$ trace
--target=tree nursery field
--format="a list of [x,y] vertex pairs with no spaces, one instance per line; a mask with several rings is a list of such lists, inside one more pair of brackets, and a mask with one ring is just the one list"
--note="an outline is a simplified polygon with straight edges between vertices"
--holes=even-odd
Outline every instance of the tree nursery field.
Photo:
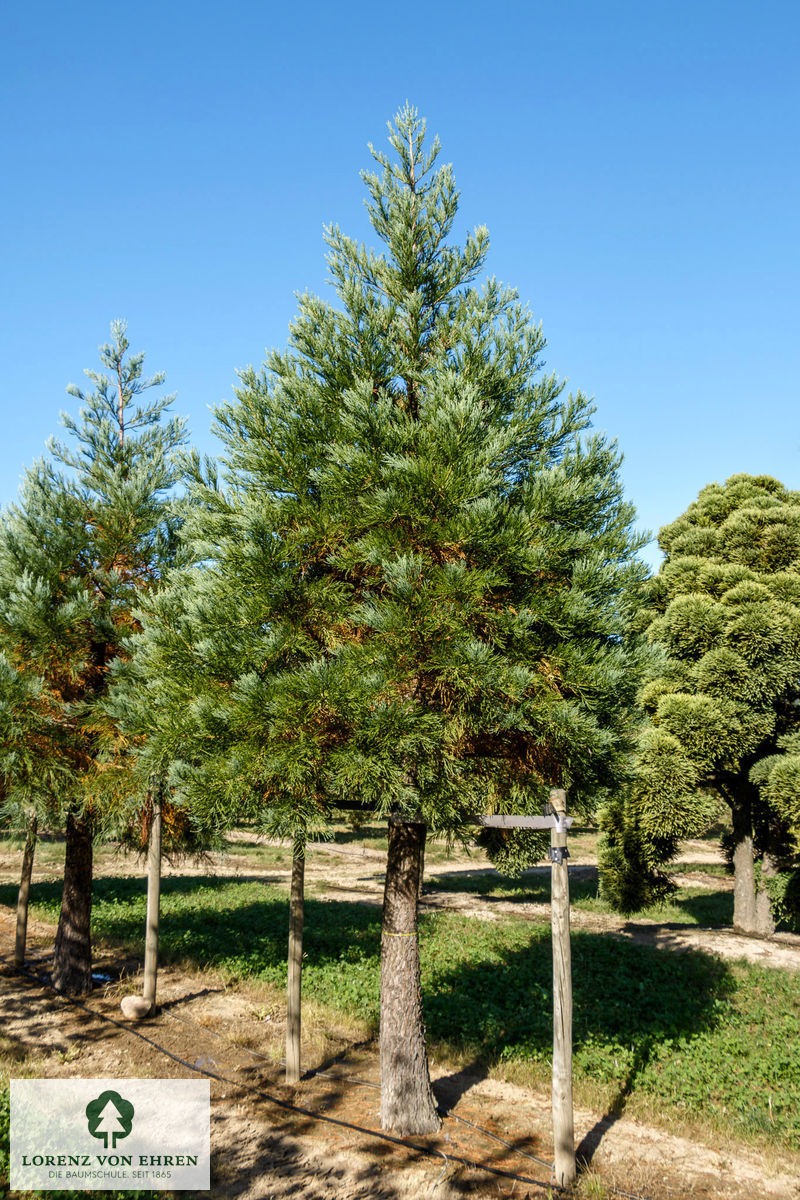
[[[50,1075],[211,1073],[216,1138],[246,1124],[244,1157],[233,1177],[215,1180],[215,1195],[397,1196],[415,1194],[439,1181],[446,1195],[547,1195],[551,956],[546,872],[533,869],[514,882],[497,874],[481,856],[430,846],[420,920],[423,1003],[437,1097],[450,1114],[437,1137],[411,1139],[435,1155],[380,1141],[376,1097],[383,830],[369,827],[308,848],[304,986],[303,1079],[295,1089],[281,1084],[285,1021],[288,853],[243,829],[232,834],[225,852],[166,869],[162,890],[160,1013],[133,1033],[119,1017],[119,998],[139,988],[146,894],[137,859],[107,847],[98,853],[92,923],[96,948],[95,991],[77,1005],[55,1000],[45,983],[60,900],[61,841],[43,841],[31,894],[30,975],[15,978],[10,967],[17,847],[0,845],[4,994],[3,1075]],[[733,896],[711,843],[698,843],[677,866],[679,887],[670,901],[625,923],[598,896],[591,832],[573,837],[572,880],[575,1080],[580,1159],[587,1163],[577,1188],[582,1196],[790,1196],[800,1148],[800,939],[778,934],[773,947],[789,966],[757,965],[725,945]],[[654,933],[697,937],[691,948],[661,948]],[[270,1158],[275,1191],[264,1194],[264,1164]],[[280,1191],[296,1184],[301,1160],[308,1191]],[[281,1182],[280,1162],[293,1165]]]
[[[621,446],[594,419],[594,402],[546,365],[544,330],[516,290],[493,275],[485,225],[454,241],[460,199],[453,170],[416,108],[406,101],[361,177],[376,250],[332,222],[324,231],[331,302],[301,290],[285,346],[239,372],[232,397],[213,408],[217,459],[190,445],[188,427],[117,319],[86,384],[66,389],[77,404],[0,517],[0,835],[0,1025],[4,1096],[8,1183],[44,1188],[73,1138],[126,1139],[139,1167],[129,1182],[184,1191],[209,1184],[209,1087],[213,1101],[212,1197],[327,1199],[551,1195],[638,1200],[797,1198],[800,1158],[800,750],[800,494],[770,475],[739,472],[711,484],[658,535],[664,561],[655,574],[640,555],[648,541],[624,487]],[[108,1155],[97,1155],[96,1187],[122,1186]],[[162,1175],[162,1147],[196,1175]],[[179,1097],[197,1096],[196,1144]]]

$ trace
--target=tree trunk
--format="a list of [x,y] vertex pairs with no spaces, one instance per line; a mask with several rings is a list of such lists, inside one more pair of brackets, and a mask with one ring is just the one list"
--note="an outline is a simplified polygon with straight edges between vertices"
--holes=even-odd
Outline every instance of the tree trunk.
[[[776,924],[772,910],[770,896],[766,888],[762,885],[757,888],[755,898],[755,926],[754,931],[758,936],[769,937],[775,932]],[[769,853],[764,852],[761,862],[761,881],[777,874],[777,866]]]
[[746,784],[736,790],[732,803],[734,890],[734,929],[749,934],[756,932],[756,908],[751,799],[749,789]]
[[[576,1178],[573,1099],[572,1058],[572,1030],[573,1008],[571,959],[568,866],[566,854],[567,834],[554,829],[551,835],[551,913],[553,972],[553,1026],[552,1105],[554,1156],[553,1183],[562,1188],[571,1186]],[[566,816],[566,794],[561,788],[550,791],[550,802],[558,818]]]
[[294,1084],[299,1081],[301,1072],[301,997],[304,909],[304,873],[305,847],[302,841],[295,841],[293,852],[290,900],[287,997],[286,1060],[285,1083]]
[[68,995],[80,995],[91,991],[91,930],[93,836],[90,818],[69,812],[66,824],[66,852],[61,910],[55,943],[53,971],[53,987]]
[[417,927],[417,906],[421,853],[424,849],[426,828],[423,824],[389,820],[388,847],[382,926],[380,1038],[381,1098],[381,1124],[383,1129],[402,1135],[431,1133],[439,1129],[440,1121],[430,1083],[421,1001],[419,949]]
[[420,850],[419,859],[418,886],[418,898],[422,897],[424,885],[425,858],[426,842],[426,836],[424,836]]
[[23,966],[25,959],[29,896],[37,833],[37,819],[34,815],[29,823],[23,856],[20,885],[18,893],[16,920],[15,954],[14,961],[17,966]]
[[161,816],[160,791],[153,791],[153,808],[148,847],[148,872],[146,928],[143,999],[149,1006],[149,1012],[155,1011],[158,959],[160,908],[161,859]]
[[[752,814],[754,801],[757,797],[757,791],[749,781],[744,781],[736,789],[732,802],[734,889],[734,928],[749,935],[768,936],[774,932],[775,924],[771,909],[769,896],[765,889],[756,887]],[[775,866],[770,856],[765,853],[762,865],[762,875],[767,877],[775,873]]]

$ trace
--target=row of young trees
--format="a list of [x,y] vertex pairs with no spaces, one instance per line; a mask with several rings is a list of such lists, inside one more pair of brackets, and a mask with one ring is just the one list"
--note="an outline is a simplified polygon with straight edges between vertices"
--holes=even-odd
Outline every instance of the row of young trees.
[[[479,228],[459,247],[450,240],[459,200],[452,175],[413,109],[405,107],[390,128],[391,157],[373,150],[378,170],[364,173],[369,217],[383,250],[369,251],[332,226],[326,233],[335,303],[304,295],[285,350],[243,373],[233,401],[217,410],[220,465],[179,453],[186,435],[164,399],[141,405],[136,398],[162,378],[145,379],[120,324],[101,353],[106,375],[94,375],[78,421],[66,420],[78,450],[57,444],[29,474],[0,531],[0,778],[5,814],[22,826],[33,817],[65,831],[67,860],[53,979],[67,993],[90,987],[91,847],[97,832],[148,835],[153,794],[173,838],[207,840],[243,817],[294,843],[292,962],[299,963],[304,845],[337,812],[356,809],[389,822],[381,976],[381,1121],[396,1132],[425,1132],[439,1125],[428,1074],[420,998],[416,895],[427,833],[463,839],[479,814],[539,812],[551,788],[566,788],[578,813],[603,813],[605,887],[625,907],[642,900],[681,838],[704,827],[713,788],[732,803],[738,890],[756,890],[753,849],[760,855],[759,881],[789,864],[800,757],[795,728],[800,608],[800,499],[772,480],[738,478],[713,490],[662,535],[668,560],[655,581],[638,560],[633,510],[623,497],[616,446],[588,432],[592,406],[542,369],[544,338],[514,292],[482,276],[489,240]],[[545,852],[537,835],[496,830],[484,835],[490,853],[506,868],[525,866]],[[749,855],[750,883],[739,885]]]

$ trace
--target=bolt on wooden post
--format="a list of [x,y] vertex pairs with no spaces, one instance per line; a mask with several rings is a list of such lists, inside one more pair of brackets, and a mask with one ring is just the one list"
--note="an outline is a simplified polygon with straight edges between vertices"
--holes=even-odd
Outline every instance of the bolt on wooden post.
[[566,821],[566,792],[562,789],[551,789],[550,804],[557,821],[551,833],[551,914],[553,969],[553,1039],[552,1106],[554,1153],[553,1182],[561,1187],[569,1187],[576,1180],[572,1079],[572,1018],[573,1012]]

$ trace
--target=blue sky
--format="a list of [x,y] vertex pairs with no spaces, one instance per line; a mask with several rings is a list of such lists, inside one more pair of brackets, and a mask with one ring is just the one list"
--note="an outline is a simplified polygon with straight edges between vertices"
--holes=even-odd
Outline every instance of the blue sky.
[[261,361],[266,347],[283,345],[298,290],[326,291],[322,225],[334,220],[355,237],[368,237],[358,170],[370,164],[366,142],[384,143],[386,122],[408,98],[439,134],[463,196],[456,234],[484,222],[491,232],[490,272],[518,289],[548,336],[547,366],[596,398],[596,426],[617,438],[625,456],[624,479],[643,526],[654,530],[683,511],[705,483],[739,471],[766,472],[800,488],[798,154],[800,7],[792,0],[532,0],[489,4],[435,0],[406,8],[369,3],[272,5],[251,0],[106,3],[8,0],[0,16],[4,185],[0,191],[0,267],[4,310],[0,330],[0,504],[14,498],[22,470],[37,457],[71,401],[64,388],[94,366],[112,318],[126,317],[133,349],[146,349],[149,369],[163,369],[199,448],[214,454],[209,408],[231,394],[237,368]]

